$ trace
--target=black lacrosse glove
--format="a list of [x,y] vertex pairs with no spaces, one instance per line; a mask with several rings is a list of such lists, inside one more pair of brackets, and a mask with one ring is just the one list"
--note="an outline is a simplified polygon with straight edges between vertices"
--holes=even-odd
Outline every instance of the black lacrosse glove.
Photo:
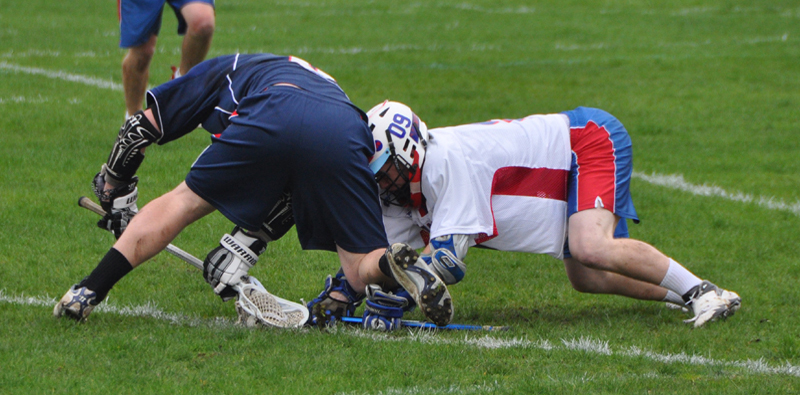
[[97,223],[98,227],[112,232],[117,239],[120,237],[132,219],[138,212],[137,202],[138,198],[138,177],[134,176],[130,181],[116,187],[112,187],[105,182],[105,164],[103,169],[94,176],[93,183],[93,190],[106,214]]

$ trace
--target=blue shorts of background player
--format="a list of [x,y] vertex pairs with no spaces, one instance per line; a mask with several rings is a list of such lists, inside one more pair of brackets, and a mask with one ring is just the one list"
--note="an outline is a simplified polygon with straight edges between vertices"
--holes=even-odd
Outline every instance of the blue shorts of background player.
[[185,34],[187,29],[187,23],[180,11],[186,4],[195,2],[204,3],[214,6],[214,0],[139,0],[135,1],[129,0],[119,0],[118,6],[120,25],[120,48],[127,48],[140,45],[148,41],[152,35],[158,35],[160,31],[164,5],[168,4],[175,14],[178,22],[177,34],[181,35]]

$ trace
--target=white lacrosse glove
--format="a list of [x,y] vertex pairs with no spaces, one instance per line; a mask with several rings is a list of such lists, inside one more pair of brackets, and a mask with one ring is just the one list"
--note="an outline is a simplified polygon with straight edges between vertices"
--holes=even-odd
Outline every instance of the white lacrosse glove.
[[258,262],[258,256],[266,250],[267,241],[237,226],[231,234],[225,234],[220,241],[220,246],[211,251],[204,261],[204,277],[218,295],[225,301],[232,299],[238,294],[234,288],[247,279],[249,270]]

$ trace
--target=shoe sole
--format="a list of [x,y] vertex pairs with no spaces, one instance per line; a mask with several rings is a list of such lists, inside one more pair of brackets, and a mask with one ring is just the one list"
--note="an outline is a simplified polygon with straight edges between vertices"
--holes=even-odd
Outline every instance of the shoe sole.
[[[411,254],[400,257],[401,263],[392,258],[389,261],[391,271],[395,278],[409,293],[421,309],[426,318],[439,326],[445,326],[451,321],[453,316],[452,301],[448,290],[444,283],[429,272],[414,265],[418,259],[418,255],[413,249]],[[424,280],[424,284],[421,291],[418,289],[409,272],[413,273]]]
[[55,318],[66,317],[80,322],[85,320],[88,315],[84,316],[70,308],[63,302],[59,301],[59,303],[55,306],[53,314]]
[[[89,316],[96,305],[88,304],[84,307],[80,300],[85,297],[71,290],[61,298],[54,308],[53,313],[54,317],[58,318],[63,317],[67,317],[80,322],[84,321]],[[78,305],[77,311],[70,306]],[[94,295],[89,299],[92,300],[96,297],[96,294],[92,292]]]

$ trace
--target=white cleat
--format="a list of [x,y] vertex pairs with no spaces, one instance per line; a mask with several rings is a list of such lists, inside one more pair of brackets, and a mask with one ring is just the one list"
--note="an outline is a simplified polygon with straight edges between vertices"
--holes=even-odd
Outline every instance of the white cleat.
[[404,289],[409,293],[426,317],[438,326],[445,326],[451,322],[453,315],[452,300],[449,292],[445,284],[428,266],[423,260],[419,259],[419,254],[407,244],[395,243],[387,249],[386,255],[392,274]]
[[84,321],[92,311],[99,303],[96,292],[90,290],[85,287],[79,287],[77,284],[72,286],[55,306],[53,313],[54,317],[58,318],[64,316],[80,321]]
[[687,305],[694,314],[694,318],[683,321],[687,323],[694,323],[694,328],[699,327],[708,322],[714,321],[721,318],[724,319],[734,314],[741,307],[741,298],[734,292],[722,289],[707,281],[703,281],[697,286],[688,292],[689,298]]

